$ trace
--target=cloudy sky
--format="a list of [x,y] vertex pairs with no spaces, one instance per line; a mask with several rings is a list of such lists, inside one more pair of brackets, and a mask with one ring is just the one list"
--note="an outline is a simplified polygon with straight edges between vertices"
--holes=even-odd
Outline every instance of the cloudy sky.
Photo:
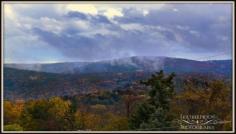
[[162,56],[175,57],[199,60],[216,59],[230,59],[232,48],[232,8],[231,4],[159,4],[116,4],[81,4],[76,3],[58,4],[8,4],[4,3],[4,61],[7,63],[18,62],[16,63],[49,62],[78,61],[93,61],[126,57],[133,56]]

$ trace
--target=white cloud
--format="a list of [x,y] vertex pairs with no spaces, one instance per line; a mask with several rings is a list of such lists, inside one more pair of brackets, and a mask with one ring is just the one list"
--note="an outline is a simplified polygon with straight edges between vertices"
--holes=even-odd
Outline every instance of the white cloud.
[[179,10],[177,8],[173,8],[173,10],[174,12],[178,12]]
[[94,15],[101,14],[99,15],[104,15],[109,18],[113,18],[115,16],[123,16],[122,12],[122,8],[115,6],[114,6],[110,4],[106,5],[92,4],[68,4],[64,5],[58,4],[55,7],[55,8],[59,13],[64,14],[70,11],[75,11],[87,14]]
[[120,27],[125,30],[129,30],[130,31],[135,30],[143,32],[144,32],[148,31],[146,30],[151,31],[155,33],[156,32],[165,32],[167,31],[172,32],[174,31],[166,27],[157,25],[158,26],[144,25],[146,24],[134,23],[127,23],[125,24],[120,24]]
[[201,36],[200,35],[200,33],[199,32],[194,30],[190,30],[189,32],[193,35],[197,37]]
[[176,28],[180,30],[189,30],[189,26],[187,26],[177,25]]
[[79,20],[75,21],[74,21],[70,23],[74,24],[75,27],[82,30],[88,30],[90,27],[90,23],[88,21],[84,21]]
[[122,29],[127,30],[134,30],[143,31],[144,30],[144,26],[141,25],[137,23],[130,23],[128,24],[122,24],[120,25]]
[[112,8],[108,8],[104,13],[104,15],[108,17],[109,18],[113,18],[115,16],[123,16],[122,11],[121,13],[121,9]]
[[9,4],[4,4],[4,15],[7,19],[8,18],[12,20],[15,20],[16,19],[16,15],[13,10],[12,6]]
[[126,8],[134,8],[142,10],[158,10],[162,9],[166,7],[166,4],[157,3],[155,4],[121,4],[121,7]]
[[63,26],[62,22],[60,22],[55,19],[50,18],[46,17],[42,17],[41,19],[40,17],[40,25],[43,27],[39,27],[46,31],[52,32],[58,34],[63,30]]
[[149,14],[149,11],[147,10],[143,10],[143,15],[145,16]]
[[96,15],[98,12],[97,8],[93,5],[91,4],[69,4],[65,6],[65,9],[68,11],[76,11],[88,14]]
[[91,38],[95,36],[93,35],[100,34],[104,36],[111,36],[120,37],[120,33],[115,31],[112,31],[108,29],[102,28],[100,29],[99,28],[89,31],[80,33],[77,35],[81,35],[86,37],[90,37]]
[[104,15],[109,18],[111,19],[112,18],[115,16],[123,16],[122,9],[127,8],[134,8],[141,11],[145,17],[148,13],[149,15],[149,10],[157,10],[161,9],[165,7],[165,4],[152,4],[154,5],[146,4],[87,4],[83,3],[85,4],[56,4],[55,8],[59,13],[64,14],[70,11],[76,11],[81,12],[86,14],[97,15],[97,14]]

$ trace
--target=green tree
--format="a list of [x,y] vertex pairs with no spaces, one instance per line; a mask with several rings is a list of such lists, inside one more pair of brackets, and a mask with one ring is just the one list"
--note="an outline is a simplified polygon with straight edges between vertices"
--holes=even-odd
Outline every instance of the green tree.
[[42,99],[40,100],[34,100],[26,102],[24,109],[20,118],[20,124],[24,129],[25,130],[33,131],[36,130],[42,131],[43,130],[49,130],[47,129],[48,125],[48,120],[50,116],[48,112],[48,110],[50,107],[46,100]]
[[175,75],[174,73],[170,74],[169,76],[165,76],[163,71],[161,70],[162,71],[156,73],[151,76],[151,78],[146,81],[141,81],[141,83],[149,87],[150,89],[149,94],[149,98],[144,102],[138,106],[136,111],[132,114],[129,121],[129,125],[131,129],[140,130],[138,129],[145,130],[166,130],[166,127],[169,131],[172,124],[172,122],[173,118],[169,111],[170,111],[170,103],[172,98],[174,94],[174,86],[173,79]]
[[67,130],[74,130],[74,114],[72,110],[71,109],[71,105],[70,101],[66,101],[58,97],[53,97],[48,100],[44,99],[38,100],[33,100],[26,103],[22,114],[20,120],[20,124],[24,129],[25,130],[30,130],[35,131],[33,130],[42,131],[47,131],[56,130],[60,131]]
[[8,125],[4,125],[4,131],[23,131],[23,128],[18,124],[12,124]]

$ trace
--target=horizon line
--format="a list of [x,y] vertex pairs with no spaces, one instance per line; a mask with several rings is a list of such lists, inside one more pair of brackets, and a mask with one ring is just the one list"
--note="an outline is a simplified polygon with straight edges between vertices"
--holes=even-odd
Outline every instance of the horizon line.
[[[97,60],[84,61],[80,60],[81,61],[76,60],[66,61],[47,61],[43,62],[45,61],[39,62],[5,62],[4,60],[3,64],[49,64],[64,63],[69,63],[82,62],[86,63],[85,62],[89,63],[94,62],[100,62],[105,61],[116,60],[128,58],[137,57],[153,57],[166,58],[181,59],[189,60],[198,61],[203,61],[201,62],[208,61],[213,61],[228,60],[232,60],[232,56],[231,58],[221,59],[204,60],[200,60],[187,58],[180,57],[176,57],[160,56],[130,56],[130,57],[114,58],[109,59]],[[199,57],[198,59],[200,59]]]

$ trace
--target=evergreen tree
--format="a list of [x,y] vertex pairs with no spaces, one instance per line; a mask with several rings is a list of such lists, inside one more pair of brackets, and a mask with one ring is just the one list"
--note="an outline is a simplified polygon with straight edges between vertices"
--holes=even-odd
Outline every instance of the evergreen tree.
[[156,73],[151,76],[151,78],[146,81],[141,81],[141,83],[149,87],[150,87],[149,96],[149,98],[144,102],[137,107],[137,109],[131,116],[129,123],[131,129],[140,130],[170,130],[170,129],[172,122],[172,118],[169,112],[170,110],[170,102],[174,94],[174,86],[173,79],[175,75],[174,73],[173,73],[166,77],[163,71],[161,70],[161,71]]

